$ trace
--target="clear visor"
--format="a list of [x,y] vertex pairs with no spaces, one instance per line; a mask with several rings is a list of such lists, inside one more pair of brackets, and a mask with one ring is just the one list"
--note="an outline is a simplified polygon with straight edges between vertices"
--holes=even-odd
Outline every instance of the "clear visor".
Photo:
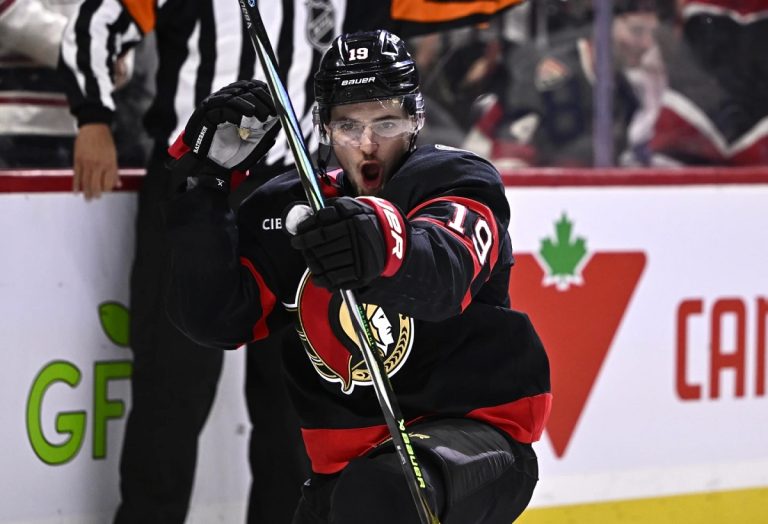
[[316,122],[319,128],[321,138],[324,144],[351,147],[358,147],[365,141],[377,143],[411,135],[419,131],[423,124],[423,115],[408,116],[405,112],[402,97],[394,98],[345,105],[343,111],[332,112],[332,118],[329,122],[321,123],[317,117]]
[[347,119],[333,120],[327,124],[330,144],[336,145],[358,147],[364,139],[364,135],[370,129],[370,133],[365,137],[376,144],[380,140],[392,139],[413,133],[418,129],[414,117],[404,117],[402,118],[386,118],[381,120],[367,121],[362,121]]

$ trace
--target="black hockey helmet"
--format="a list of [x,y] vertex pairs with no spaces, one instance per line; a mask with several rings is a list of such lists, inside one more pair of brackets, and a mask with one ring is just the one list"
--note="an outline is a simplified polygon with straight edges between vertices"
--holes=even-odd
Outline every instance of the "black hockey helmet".
[[424,113],[424,100],[419,88],[419,75],[414,61],[407,49],[404,40],[385,30],[345,34],[337,37],[323,56],[314,79],[315,98],[317,103],[315,111],[315,123],[318,127],[323,144],[328,142],[323,125],[330,120],[330,108],[337,105],[397,98],[401,98],[406,112],[416,121],[415,134],[423,127]]

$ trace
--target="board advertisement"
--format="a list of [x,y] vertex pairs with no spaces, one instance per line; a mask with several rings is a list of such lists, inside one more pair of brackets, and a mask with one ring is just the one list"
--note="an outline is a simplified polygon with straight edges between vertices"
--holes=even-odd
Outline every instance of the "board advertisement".
[[[550,355],[554,399],[552,416],[541,441],[534,445],[540,460],[541,479],[523,523],[573,522],[575,507],[612,504],[612,513],[580,518],[592,522],[672,522],[681,511],[675,497],[693,497],[691,507],[712,508],[703,503],[722,493],[751,493],[747,499],[724,499],[726,504],[746,512],[740,522],[768,522],[761,499],[768,493],[768,363],[768,238],[765,215],[768,202],[768,180],[737,184],[666,184],[645,179],[642,184],[568,184],[532,183],[507,186],[512,216],[509,229],[517,261],[510,284],[512,306],[529,313]],[[118,502],[119,454],[130,398],[129,280],[137,193],[124,190],[87,203],[69,192],[17,181],[0,185],[0,349],[5,363],[0,367],[0,524],[95,524],[109,521]],[[244,359],[241,350],[228,353],[214,408],[201,439],[198,471],[188,523],[244,522],[250,476],[247,463],[249,422],[243,397]],[[631,500],[647,508],[655,504],[654,517],[629,519]],[[712,511],[690,522],[710,523],[731,521]]]

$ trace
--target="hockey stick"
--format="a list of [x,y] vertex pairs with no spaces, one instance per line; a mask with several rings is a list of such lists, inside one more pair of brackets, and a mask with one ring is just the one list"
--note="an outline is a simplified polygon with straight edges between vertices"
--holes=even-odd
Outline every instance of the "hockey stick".
[[[422,524],[439,524],[437,517],[431,510],[425,494],[426,484],[405,427],[405,422],[388,378],[384,363],[376,348],[367,318],[351,290],[341,290],[342,298],[348,309],[359,341],[364,361],[371,375],[372,383],[392,440],[401,463],[406,480]],[[324,201],[317,182],[316,172],[311,160],[290,99],[276,69],[277,61],[255,0],[239,0],[243,18],[260,62],[282,126],[295,160],[300,179],[311,208],[315,212],[324,207]]]

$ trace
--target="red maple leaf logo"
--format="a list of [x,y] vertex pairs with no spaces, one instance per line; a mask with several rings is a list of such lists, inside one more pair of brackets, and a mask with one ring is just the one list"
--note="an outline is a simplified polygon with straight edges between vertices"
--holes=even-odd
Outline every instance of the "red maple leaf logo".
[[557,456],[562,458],[572,436],[628,304],[645,266],[647,256],[642,252],[599,252],[587,257],[584,239],[571,240],[571,224],[564,215],[556,225],[557,241],[544,240],[539,256],[528,254],[516,254],[510,282],[510,294],[513,307],[528,313],[547,350],[550,359],[553,406],[546,430]]

